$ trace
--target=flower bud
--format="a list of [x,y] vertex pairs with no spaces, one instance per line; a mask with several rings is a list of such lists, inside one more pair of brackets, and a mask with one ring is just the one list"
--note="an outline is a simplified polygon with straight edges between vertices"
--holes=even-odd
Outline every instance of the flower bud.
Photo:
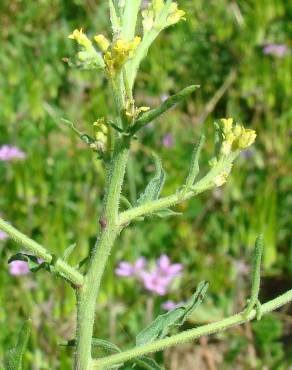
[[89,49],[92,47],[92,43],[91,42],[86,35],[86,34],[83,33],[83,29],[81,28],[80,30],[76,29],[67,37],[69,38],[76,41],[79,45],[83,46],[85,49]]
[[106,52],[108,49],[110,45],[110,43],[109,41],[104,35],[100,34],[95,36],[94,35],[94,39],[97,44],[99,48],[102,52]]

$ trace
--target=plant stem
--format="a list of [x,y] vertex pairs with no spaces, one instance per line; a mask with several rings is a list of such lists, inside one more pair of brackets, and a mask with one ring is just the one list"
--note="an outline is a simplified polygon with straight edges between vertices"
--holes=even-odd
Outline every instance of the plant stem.
[[[10,224],[0,218],[0,229],[7,233],[12,239],[23,246],[27,250],[32,253],[37,257],[43,260],[48,263],[50,263],[53,261],[54,257],[47,249],[18,230]],[[54,262],[54,270],[59,273],[63,276],[75,286],[82,286],[83,282],[83,275],[74,268],[64,261],[59,258]]]
[[[243,313],[236,314],[230,317],[217,322],[201,326],[197,328],[185,331],[179,334],[163,339],[158,340],[130,350],[93,361],[90,370],[105,369],[113,365],[123,363],[132,359],[146,354],[163,350],[169,347],[191,341],[205,335],[215,334],[226,330],[234,326],[239,325],[252,320],[256,317],[256,311],[254,308],[247,317],[244,317]],[[292,289],[285,293],[266,303],[261,306],[261,310],[262,314],[265,314],[275,310],[291,301],[292,301]]]
[[101,279],[114,242],[119,232],[118,221],[118,214],[120,195],[125,173],[129,149],[129,143],[125,142],[120,139],[116,144],[116,148],[110,165],[107,171],[107,178],[106,187],[107,191],[105,196],[103,213],[100,222],[102,228],[101,233],[97,240],[90,262],[90,265],[83,286],[79,291],[77,295],[77,320],[76,343],[75,370],[88,370],[91,362],[91,347],[92,341],[96,301],[99,291]]

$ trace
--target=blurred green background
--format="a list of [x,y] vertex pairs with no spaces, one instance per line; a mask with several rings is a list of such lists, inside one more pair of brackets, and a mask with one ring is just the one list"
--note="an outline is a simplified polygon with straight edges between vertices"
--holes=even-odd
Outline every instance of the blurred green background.
[[[187,21],[167,30],[150,50],[149,58],[143,63],[136,87],[137,102],[142,105],[157,106],[164,97],[192,83],[200,84],[201,88],[183,104],[166,114],[140,135],[140,142],[135,144],[127,171],[127,182],[123,193],[133,202],[145,186],[145,179],[150,179],[153,167],[149,154],[151,147],[160,154],[168,175],[164,195],[172,192],[183,183],[193,146],[203,126],[207,134],[201,169],[207,170],[214,143],[213,119],[230,116],[258,131],[256,145],[238,159],[226,186],[200,196],[177,208],[185,214],[178,217],[133,224],[124,232],[114,248],[104,279],[103,289],[98,302],[96,336],[111,340],[125,348],[132,344],[136,333],[144,327],[146,320],[163,312],[161,305],[167,299],[182,301],[191,295],[200,280],[207,279],[211,283],[208,299],[186,327],[220,318],[242,308],[249,293],[251,251],[257,234],[264,231],[265,249],[261,298],[264,302],[291,287],[292,267],[292,175],[291,35],[292,4],[286,0],[250,0],[228,1],[180,0],[179,5],[187,14]],[[74,44],[66,37],[75,28],[83,26],[88,34],[109,33],[107,1],[79,0],[3,0],[0,4],[1,31],[0,36],[0,145],[8,144],[17,146],[28,155],[24,161],[0,161],[0,215],[59,255],[72,243],[78,243],[70,262],[74,264],[86,255],[94,242],[103,191],[104,173],[101,163],[60,121],[60,116],[74,121],[80,129],[91,132],[92,122],[101,116],[112,117],[112,106],[105,79],[99,72],[69,69],[62,58],[74,55]],[[25,369],[70,369],[72,351],[59,346],[59,342],[73,337],[75,321],[75,299],[73,291],[61,281],[44,272],[19,277],[10,275],[7,262],[10,256],[21,249],[9,239],[0,241],[0,365],[6,351],[14,344],[19,326],[25,318],[32,317],[34,329],[25,358]],[[201,342],[171,350],[156,358],[170,370],[193,369],[291,369],[292,355],[292,307],[285,307],[280,311],[255,322]],[[120,260],[134,261],[141,255],[154,262],[164,252],[175,262],[182,262],[185,270],[166,297],[153,296],[133,280],[116,277],[114,269]],[[272,45],[285,47],[285,53],[271,52],[264,48]]]

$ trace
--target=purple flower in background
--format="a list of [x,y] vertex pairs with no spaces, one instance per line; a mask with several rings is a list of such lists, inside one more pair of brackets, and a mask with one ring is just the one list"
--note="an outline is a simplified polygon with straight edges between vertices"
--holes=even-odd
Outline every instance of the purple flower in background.
[[174,278],[181,274],[183,268],[182,264],[171,264],[168,255],[163,255],[158,259],[154,268],[150,271],[145,270],[146,265],[146,261],[144,257],[140,257],[133,265],[125,261],[121,261],[115,271],[116,275],[123,277],[135,277],[140,280],[143,284],[145,289],[152,292],[162,296],[168,292],[169,287],[172,282]]
[[2,240],[3,241],[7,239],[8,239],[8,234],[1,230],[0,231],[0,242]]
[[18,148],[14,146],[8,145],[5,144],[0,147],[0,160],[5,161],[17,160],[22,160],[26,158],[26,154]]
[[16,276],[26,275],[30,273],[29,267],[27,262],[15,260],[16,261],[12,261],[9,265],[9,271],[11,275]]
[[142,271],[141,276],[144,286],[145,289],[158,294],[162,296],[166,294],[167,292],[168,287],[172,280],[172,278],[170,277],[161,275],[158,269],[156,269],[150,272]]
[[171,264],[168,255],[162,255],[157,261],[156,267],[150,272],[145,271],[141,273],[141,277],[144,284],[145,289],[151,291],[160,295],[164,295],[167,293],[169,286],[172,282],[174,278],[181,274],[183,268],[182,264]]
[[245,150],[244,150],[240,152],[240,156],[246,159],[248,159],[252,157],[254,153],[251,151],[253,150],[247,149]]
[[170,311],[183,305],[185,303],[183,302],[179,302],[177,303],[171,300],[169,300],[165,302],[160,306],[165,310],[168,311]]
[[141,273],[146,266],[146,261],[144,257],[141,257],[137,259],[137,260],[133,265],[125,261],[121,261],[115,271],[116,275],[121,276],[128,277],[138,275]]
[[167,134],[163,137],[162,142],[163,146],[167,148],[171,148],[173,145],[173,135],[170,133]]
[[162,255],[158,260],[157,264],[160,274],[170,278],[173,278],[181,274],[183,268],[182,264],[177,263],[173,264],[171,264],[168,256],[166,255]]
[[285,56],[289,51],[289,48],[284,44],[267,44],[263,49],[263,53],[266,55],[272,55],[281,58]]

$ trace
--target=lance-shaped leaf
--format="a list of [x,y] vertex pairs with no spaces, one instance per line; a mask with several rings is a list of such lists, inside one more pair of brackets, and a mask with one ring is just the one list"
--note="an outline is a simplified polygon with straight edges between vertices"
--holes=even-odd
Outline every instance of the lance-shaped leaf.
[[76,245],[78,244],[74,243],[70,245],[65,249],[62,259],[65,261],[67,261],[72,253],[76,247]]
[[137,201],[137,204],[140,205],[146,202],[147,202],[158,199],[165,181],[165,179],[166,175],[164,170],[162,167],[161,161],[160,159],[156,154],[152,153],[154,158],[155,166],[155,175],[150,181],[145,190],[141,195]]
[[190,86],[185,88],[179,92],[173,95],[167,99],[157,108],[149,111],[145,113],[137,119],[131,129],[131,134],[134,134],[146,125],[152,121],[157,118],[171,108],[176,104],[180,102],[193,92],[198,88],[201,87],[198,85],[192,85]]
[[209,283],[205,281],[199,282],[199,284],[193,296],[184,304],[170,311],[165,314],[159,316],[147,327],[141,332],[137,335],[136,340],[136,346],[140,346],[154,341],[159,338],[163,338],[167,336],[172,328],[181,326],[185,321],[192,313],[201,303],[208,289]]
[[202,134],[200,137],[198,142],[193,151],[189,173],[186,182],[186,188],[190,188],[194,183],[196,178],[199,173],[199,162],[201,151],[205,141],[205,136]]
[[5,362],[5,370],[22,370],[22,366],[23,356],[25,352],[29,338],[31,330],[31,320],[26,320],[19,331],[17,343],[15,347],[9,351],[6,357]]
[[251,296],[249,300],[246,308],[243,312],[246,317],[248,316],[254,307],[256,307],[257,313],[257,319],[261,318],[260,317],[260,305],[258,297],[259,296],[260,286],[260,280],[261,276],[260,275],[261,263],[263,251],[263,235],[259,235],[256,240],[254,249],[253,254],[252,277],[252,281]]

